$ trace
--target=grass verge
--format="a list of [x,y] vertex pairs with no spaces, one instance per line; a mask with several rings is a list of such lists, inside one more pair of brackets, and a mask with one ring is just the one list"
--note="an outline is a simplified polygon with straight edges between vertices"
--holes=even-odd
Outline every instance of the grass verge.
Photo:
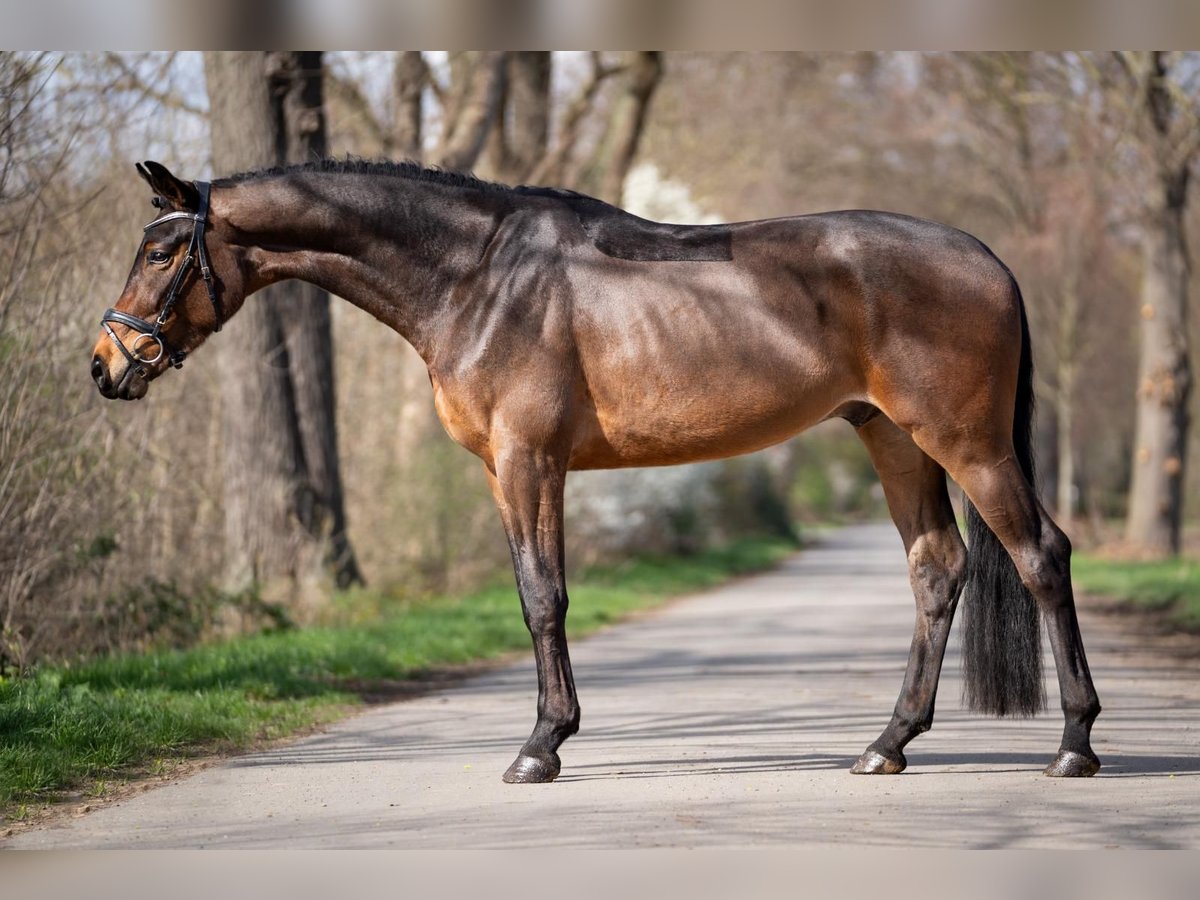
[[1085,592],[1112,597],[1126,602],[1135,607],[1162,613],[1174,625],[1186,630],[1200,632],[1200,561],[1192,559],[1179,559],[1151,562],[1137,562],[1113,560],[1079,554],[1072,559],[1072,574],[1074,583]]
[[[0,817],[23,818],[30,803],[51,800],[67,789],[100,790],[106,780],[163,767],[165,760],[204,753],[233,751],[334,720],[359,703],[377,685],[414,678],[438,668],[485,660],[530,646],[513,587],[499,585],[464,597],[402,602],[362,593],[339,596],[335,604],[344,624],[250,636],[186,650],[119,656],[70,667],[45,667],[23,678],[0,680]],[[618,566],[589,569],[572,579],[569,631],[575,638],[677,595],[717,585],[735,575],[768,569],[796,548],[780,539],[752,539],[683,559],[639,559]],[[357,621],[362,610],[371,611],[366,621]]]

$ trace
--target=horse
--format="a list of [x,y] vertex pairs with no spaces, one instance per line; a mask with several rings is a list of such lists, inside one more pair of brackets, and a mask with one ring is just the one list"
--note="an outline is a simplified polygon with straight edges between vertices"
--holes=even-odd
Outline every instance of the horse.
[[[1051,643],[1064,716],[1062,742],[1045,775],[1090,776],[1101,768],[1089,739],[1100,705],[1087,664],[1072,593],[1069,540],[1044,509],[1035,491],[1030,429],[1034,405],[1030,337],[1022,295],[1013,274],[979,239],[948,226],[892,213],[855,210],[720,225],[686,226],[651,222],[586,195],[555,188],[502,185],[415,164],[345,159],[260,170],[207,182],[185,182],[154,161],[136,166],[166,213],[147,225],[124,289],[104,318],[92,360],[92,376],[104,398],[136,399],[237,312],[249,294],[286,278],[306,280],[365,310],[409,340],[428,367],[438,416],[450,436],[482,461],[508,540],[523,615],[532,640],[538,676],[537,723],[503,778],[508,783],[551,782],[561,771],[560,746],[579,729],[580,715],[565,631],[568,595],[564,572],[563,491],[571,470],[680,464],[755,452],[830,418],[846,419],[865,443],[907,555],[917,619],[902,687],[889,723],[850,768],[854,774],[896,774],[906,769],[905,745],[931,727],[944,650],[960,596],[965,596],[964,697],[971,709],[997,716],[1030,716],[1044,707],[1039,615]],[[966,544],[948,494],[947,475],[965,492]]]

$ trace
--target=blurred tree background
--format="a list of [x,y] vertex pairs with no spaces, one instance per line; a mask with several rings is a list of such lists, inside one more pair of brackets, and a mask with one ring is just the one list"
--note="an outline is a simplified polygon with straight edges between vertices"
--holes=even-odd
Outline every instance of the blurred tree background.
[[[461,592],[507,573],[508,552],[478,461],[450,441],[435,418],[424,365],[400,337],[352,306],[290,284],[256,302],[178,375],[161,380],[147,404],[108,404],[86,376],[100,312],[116,299],[150,205],[131,162],[151,158],[196,179],[325,153],[412,158],[505,181],[552,184],[586,191],[651,218],[688,223],[748,219],[863,206],[942,220],[980,236],[1015,270],[1028,304],[1038,369],[1038,448],[1045,500],[1079,545],[1116,544],[1128,555],[1162,556],[1185,551],[1200,475],[1188,437],[1195,401],[1190,360],[1197,204],[1187,202],[1199,146],[1200,53],[423,53],[399,53],[119,54],[0,53],[0,668],[148,645],[176,645],[287,620],[319,620],[333,584],[365,579],[374,589],[407,595]],[[752,457],[666,470],[577,473],[568,482],[569,562],[574,566],[648,550],[684,554],[752,532],[791,533],[810,524],[887,515],[868,460],[848,424],[835,421]],[[230,431],[230,413],[265,399],[251,419],[279,423],[268,439]],[[270,485],[277,502],[266,521],[247,522],[244,492]],[[237,372],[260,386],[257,396],[231,394]]]

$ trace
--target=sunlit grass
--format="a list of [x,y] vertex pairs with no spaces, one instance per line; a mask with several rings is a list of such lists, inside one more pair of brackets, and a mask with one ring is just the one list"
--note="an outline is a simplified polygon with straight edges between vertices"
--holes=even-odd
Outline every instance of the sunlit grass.
[[[530,647],[514,588],[503,584],[464,597],[402,602],[363,593],[337,597],[333,616],[346,623],[246,637],[191,649],[112,657],[70,667],[46,667],[23,678],[0,681],[0,809],[12,817],[20,807],[71,788],[89,789],[101,781],[162,765],[163,758],[242,748],[338,718],[375,685],[411,678],[432,669],[483,660]],[[796,548],[780,539],[753,539],[684,559],[640,559],[619,566],[590,569],[572,580],[568,633],[577,637],[676,595],[716,585],[734,575],[768,568]],[[377,614],[365,622],[354,612],[364,607]]]
[[1077,553],[1072,562],[1072,576],[1077,587],[1087,592],[1117,598],[1144,608],[1165,611],[1172,621],[1183,628],[1200,631],[1200,561],[1184,558],[1152,562],[1138,562],[1110,560]]

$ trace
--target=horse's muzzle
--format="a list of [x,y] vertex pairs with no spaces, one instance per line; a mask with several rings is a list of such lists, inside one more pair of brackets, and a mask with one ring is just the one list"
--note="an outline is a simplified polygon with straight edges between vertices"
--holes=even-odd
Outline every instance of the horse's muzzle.
[[97,355],[93,360],[91,371],[92,376],[102,396],[108,399],[134,400],[143,397],[147,392],[148,384],[145,379],[137,375],[132,367],[127,367],[119,382],[114,383],[108,372],[106,363]]
[[99,356],[94,356],[90,372],[101,394],[108,399],[116,399],[116,393],[104,363]]

